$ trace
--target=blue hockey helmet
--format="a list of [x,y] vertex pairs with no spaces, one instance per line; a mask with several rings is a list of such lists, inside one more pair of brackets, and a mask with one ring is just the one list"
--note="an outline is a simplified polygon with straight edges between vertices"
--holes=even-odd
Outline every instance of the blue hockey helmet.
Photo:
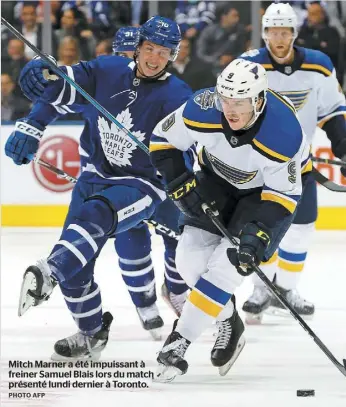
[[113,53],[132,51],[135,52],[138,41],[139,28],[128,26],[130,27],[123,27],[118,30],[114,36],[114,40],[112,45]]
[[177,23],[171,19],[159,16],[154,16],[145,23],[140,27],[139,32],[138,41],[136,45],[139,46],[142,42],[146,40],[158,45],[160,45],[171,49],[171,54],[170,61],[175,61],[178,54],[181,38],[181,34],[180,29]]

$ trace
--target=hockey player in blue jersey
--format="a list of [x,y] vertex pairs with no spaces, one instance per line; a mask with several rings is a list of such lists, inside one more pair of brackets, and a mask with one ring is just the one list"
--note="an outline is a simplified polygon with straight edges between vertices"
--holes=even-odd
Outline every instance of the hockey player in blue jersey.
[[[141,223],[134,228],[117,235],[115,246],[119,259],[119,265],[123,278],[144,328],[148,330],[155,339],[161,338],[157,329],[161,327],[163,323],[156,305],[156,296],[153,266],[151,256],[151,237],[147,224]],[[177,243],[175,239],[162,235],[165,247],[165,259],[164,263],[165,273],[165,281],[161,288],[161,295],[178,317],[180,315],[183,305],[186,299],[188,287],[177,272],[175,265],[175,251]],[[124,27],[119,29],[115,35],[113,46],[113,51],[115,55],[133,58],[136,48],[139,29],[134,27]],[[167,199],[158,206],[155,212],[155,221],[177,231],[179,211],[171,200]],[[144,274],[147,279],[142,279]]]
[[[94,279],[94,265],[97,257],[107,239],[136,226],[153,215],[156,208],[166,197],[161,181],[147,154],[114,124],[109,122],[97,109],[86,101],[73,87],[54,75],[46,75],[47,64],[41,59],[31,60],[24,68],[20,78],[20,85],[25,95],[36,103],[36,118],[42,114],[41,104],[48,104],[61,111],[82,112],[86,123],[80,139],[80,149],[82,173],[74,188],[68,213],[60,239],[53,249],[48,259],[38,262],[36,266],[30,266],[24,274],[20,298],[19,311],[20,316],[31,306],[37,306],[50,295],[55,284],[59,284],[67,306],[78,326],[76,334],[58,341],[54,346],[56,357],[77,358],[97,356],[106,345],[111,318],[109,314],[103,314],[102,310],[100,290]],[[106,56],[71,66],[61,67],[67,75],[73,79],[111,113],[142,142],[147,145],[156,123],[183,103],[191,93],[190,88],[183,82],[166,72],[167,64],[176,58],[181,37],[177,24],[169,19],[157,16],[152,18],[141,27],[134,61],[115,56]],[[38,120],[27,120],[16,125],[15,133],[8,139],[5,148],[6,153],[17,165],[31,161],[36,151],[44,129]],[[141,275],[142,280],[152,281],[153,273],[149,263],[133,274]]]
[[[345,160],[346,156],[346,129],[344,116],[346,112],[345,97],[338,83],[333,65],[329,57],[322,52],[294,46],[294,41],[297,35],[297,18],[290,4],[274,3],[267,8],[262,20],[262,35],[267,47],[243,53],[242,58],[259,63],[266,69],[270,88],[289,98],[294,104],[300,121],[310,143],[311,143],[318,124],[323,129],[330,140],[334,155]],[[273,258],[271,264],[263,266],[263,270],[270,279],[275,278],[276,284],[293,308],[300,314],[306,317],[314,315],[314,305],[301,297],[296,289],[300,277],[302,273],[317,216],[317,197],[316,184],[311,173],[310,179],[306,186],[293,223],[280,244],[278,252]],[[254,276],[254,291],[250,298],[244,303],[243,309],[247,314],[247,323],[260,323],[264,311],[270,307],[276,313],[286,313],[279,302],[271,294],[258,277]]]
[[[253,272],[251,264],[269,260],[292,222],[297,205],[300,199],[305,172],[312,168],[308,145],[292,104],[268,87],[266,71],[262,66],[242,59],[235,59],[226,67],[217,80],[216,88],[205,89],[196,93],[183,105],[156,126],[150,144],[152,161],[163,176],[167,193],[184,214],[182,221],[183,231],[178,243],[176,261],[179,271],[191,289],[180,318],[175,324],[157,359],[160,365],[156,380],[170,381],[178,374],[185,374],[189,366],[184,356],[188,347],[216,320],[218,328],[218,334],[211,352],[211,361],[221,375],[225,375],[239,355],[245,344],[243,323],[236,310],[234,292],[241,283],[243,277]],[[202,207],[204,202],[215,211],[232,235],[239,238],[239,251],[235,250],[204,213]],[[195,173],[188,170],[184,164],[183,152],[196,142],[202,147],[199,157],[201,171]]]

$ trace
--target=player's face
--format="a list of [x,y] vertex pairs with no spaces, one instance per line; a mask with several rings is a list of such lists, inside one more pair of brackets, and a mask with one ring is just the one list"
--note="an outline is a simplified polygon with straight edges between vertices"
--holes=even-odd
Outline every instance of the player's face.
[[271,28],[266,28],[266,36],[269,43],[270,49],[274,56],[278,58],[285,58],[289,54],[291,45],[293,40],[293,32],[291,28],[287,27],[275,27]]
[[148,41],[144,41],[139,50],[138,61],[139,69],[141,73],[148,77],[155,76],[164,70],[170,58],[171,52],[169,48],[154,44]]
[[239,130],[247,126],[254,114],[254,109],[250,98],[242,99],[231,98],[226,98],[220,95],[219,96],[219,100],[221,104],[223,112],[226,118],[231,129],[235,131]]
[[118,52],[117,55],[120,56],[128,58],[133,59],[134,53],[134,51],[120,51],[122,52]]

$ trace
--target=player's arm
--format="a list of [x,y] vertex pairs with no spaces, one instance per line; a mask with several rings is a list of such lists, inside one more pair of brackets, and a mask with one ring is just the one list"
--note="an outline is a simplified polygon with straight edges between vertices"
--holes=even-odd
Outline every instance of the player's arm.
[[[346,104],[345,97],[337,80],[335,70],[330,61],[331,71],[326,71],[326,75],[322,75],[318,83],[318,118],[320,127],[325,131],[331,143],[332,150],[335,156],[341,159],[346,159],[346,125],[345,121],[346,109]],[[344,175],[346,176],[346,170]]]
[[[86,99],[76,91],[76,89],[63,79],[49,71],[49,67],[47,63],[41,59],[34,59],[27,63],[21,72],[19,83],[23,92],[32,102],[41,101],[52,104],[54,106],[59,107],[69,112],[81,112],[87,103]],[[98,59],[88,62],[81,62],[72,66],[61,66],[60,69],[69,77],[93,97],[95,90],[98,67],[100,63]]]
[[199,217],[204,214],[201,208],[202,202],[207,202],[203,190],[203,186],[198,181],[195,175],[191,170],[187,168],[184,157],[184,152],[188,150],[195,142],[184,123],[183,113],[186,103],[160,122],[154,130],[150,143],[150,155],[153,166],[161,173],[167,194],[184,214],[191,217]]
[[37,102],[32,108],[28,116],[20,119],[16,121],[14,130],[6,141],[5,148],[5,154],[9,157],[13,159],[14,163],[18,165],[27,164],[33,159],[39,147],[39,144],[45,129],[48,124],[54,121],[59,117],[63,115],[64,111],[59,112],[56,108],[49,104],[42,102]]
[[[277,236],[277,231],[286,226],[292,223],[294,213],[301,196],[302,190],[302,183],[301,168],[303,163],[305,169],[309,161],[309,148],[304,142],[296,153],[292,158],[286,157],[281,162],[269,160],[267,164],[263,166],[263,174],[264,184],[261,196],[261,201],[258,208],[254,213],[251,221],[245,225],[240,234],[240,239],[239,252],[229,249],[227,254],[232,264],[238,267],[239,274],[248,275],[253,271],[249,265],[253,262],[258,265],[263,261],[266,250],[269,246],[273,236]],[[304,162],[302,159],[303,155],[305,158]]]

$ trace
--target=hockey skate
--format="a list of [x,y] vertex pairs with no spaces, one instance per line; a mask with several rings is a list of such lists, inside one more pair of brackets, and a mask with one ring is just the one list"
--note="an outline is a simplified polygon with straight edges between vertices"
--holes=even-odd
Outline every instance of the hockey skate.
[[217,339],[211,352],[211,361],[214,366],[218,367],[220,376],[225,376],[228,372],[239,356],[245,345],[244,329],[244,325],[236,309],[231,317],[223,321],[218,321],[216,322],[218,329]]
[[48,300],[53,290],[57,283],[51,276],[49,267],[45,259],[38,261],[36,266],[29,266],[26,270],[23,276],[23,280],[20,294],[18,312],[19,317],[23,315],[31,307],[40,305],[43,302]]
[[184,357],[186,351],[191,342],[184,338],[179,333],[175,331],[177,324],[178,320],[176,320],[173,325],[173,329],[172,332],[165,341],[164,345],[157,358],[159,365],[158,369],[155,376],[154,381],[161,382],[165,383],[173,381],[177,375],[183,375],[187,372],[188,368],[188,364]]
[[[296,312],[305,319],[312,319],[314,315],[315,309],[314,304],[305,300],[305,299],[301,297],[297,290],[294,289],[290,290],[286,290],[276,284],[277,289],[279,290],[282,295],[289,303]],[[276,315],[285,316],[289,316],[290,314],[289,312],[281,303],[276,297],[272,297],[270,310],[272,314]]]
[[139,317],[143,328],[149,332],[154,340],[161,340],[161,328],[164,324],[164,323],[160,315],[156,304],[154,303],[152,306],[146,307],[136,308]]
[[91,336],[86,335],[80,331],[73,335],[55,342],[54,348],[55,352],[52,356],[52,360],[80,360],[87,359],[98,360],[102,351],[107,344],[109,336],[109,332],[113,317],[109,312],[104,312],[102,319],[102,327],[97,333]]
[[185,302],[188,294],[188,291],[185,292],[181,294],[175,294],[171,292],[169,292],[165,284],[163,284],[161,288],[161,295],[170,308],[171,308],[178,318],[179,317],[180,317]]
[[249,298],[243,305],[242,309],[246,315],[245,322],[250,325],[256,325],[262,322],[263,315],[266,310],[270,307],[273,297],[270,291],[264,286],[255,286],[252,294]]

